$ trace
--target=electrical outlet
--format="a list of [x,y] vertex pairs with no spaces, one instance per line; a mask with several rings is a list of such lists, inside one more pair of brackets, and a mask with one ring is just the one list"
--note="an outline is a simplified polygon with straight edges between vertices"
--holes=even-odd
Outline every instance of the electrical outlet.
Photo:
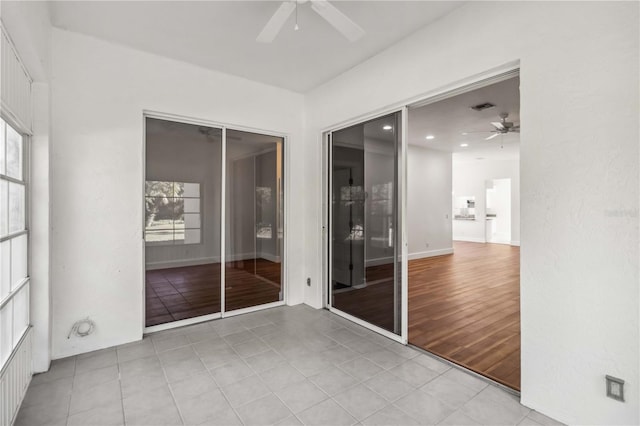
[[311,279],[309,276],[306,281],[307,285],[307,286],[311,286]]
[[607,375],[606,376],[606,393],[607,397],[623,402],[624,402],[624,380]]

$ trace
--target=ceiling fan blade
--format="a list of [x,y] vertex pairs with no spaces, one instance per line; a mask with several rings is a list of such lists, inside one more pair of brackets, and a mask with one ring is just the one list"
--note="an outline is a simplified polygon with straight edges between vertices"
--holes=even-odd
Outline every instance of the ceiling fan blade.
[[495,128],[499,130],[502,130],[506,127],[500,122],[491,122],[491,123]]
[[281,30],[287,20],[296,7],[296,3],[294,2],[284,1],[279,7],[260,33],[256,39],[256,41],[263,43],[268,43],[272,42]]
[[339,10],[326,0],[311,0],[312,6],[311,4],[312,9],[326,20],[330,24],[351,42],[356,41],[364,35],[364,30]]
[[491,135],[488,137],[484,139],[486,140],[490,140],[498,136],[499,135],[501,134],[499,133],[495,133]]

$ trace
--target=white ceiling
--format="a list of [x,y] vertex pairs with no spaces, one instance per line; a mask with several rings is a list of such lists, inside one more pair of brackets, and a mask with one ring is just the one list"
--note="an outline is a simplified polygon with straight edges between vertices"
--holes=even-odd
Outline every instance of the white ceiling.
[[295,14],[291,15],[284,29],[271,44],[260,44],[254,40],[281,3],[275,1],[55,1],[51,3],[52,21],[54,26],[92,36],[189,63],[300,92],[305,92],[316,87],[360,63],[460,6],[463,2],[449,1],[332,1],[333,4],[365,30],[365,37],[351,44],[322,18],[312,11],[310,2],[299,5],[298,17],[299,31],[293,31]]
[[[504,112],[509,113],[507,121],[520,125],[519,77],[510,79],[417,108],[409,108],[408,144],[454,153],[454,161],[461,161],[481,159],[513,159],[519,156],[520,137],[517,132],[498,136],[488,141],[484,140],[494,128],[490,123],[500,121],[499,113]],[[486,102],[492,103],[496,106],[482,111],[475,111],[469,107]],[[431,140],[426,139],[427,134],[436,137]],[[466,147],[460,147],[464,143],[469,145]]]

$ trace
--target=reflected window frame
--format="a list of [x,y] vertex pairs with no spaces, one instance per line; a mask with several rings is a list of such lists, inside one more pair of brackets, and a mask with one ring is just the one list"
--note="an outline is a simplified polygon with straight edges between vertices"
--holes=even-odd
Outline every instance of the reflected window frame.
[[[198,182],[186,182],[145,180],[145,246],[173,246],[202,244],[202,184]],[[187,226],[186,215],[197,217],[197,226]],[[157,214],[162,214],[165,218],[153,228],[152,226]],[[197,186],[196,192],[184,190],[186,185]],[[189,211],[185,211],[185,204],[190,205]],[[198,203],[184,203],[189,200],[196,201]],[[154,239],[157,234],[162,239]],[[192,236],[187,239],[187,235]]]

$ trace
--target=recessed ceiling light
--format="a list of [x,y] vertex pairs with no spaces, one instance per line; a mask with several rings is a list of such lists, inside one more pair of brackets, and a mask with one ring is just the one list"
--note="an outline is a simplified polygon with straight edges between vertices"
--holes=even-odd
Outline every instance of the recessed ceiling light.
[[463,132],[463,133],[460,134],[464,136],[468,135],[468,133],[467,132]]
[[432,135],[431,135],[427,135],[426,138],[428,140],[432,140],[436,137]]
[[459,146],[463,147],[468,147],[468,144],[464,143]]
[[383,128],[383,130],[392,130],[393,127],[390,125],[384,125]]

